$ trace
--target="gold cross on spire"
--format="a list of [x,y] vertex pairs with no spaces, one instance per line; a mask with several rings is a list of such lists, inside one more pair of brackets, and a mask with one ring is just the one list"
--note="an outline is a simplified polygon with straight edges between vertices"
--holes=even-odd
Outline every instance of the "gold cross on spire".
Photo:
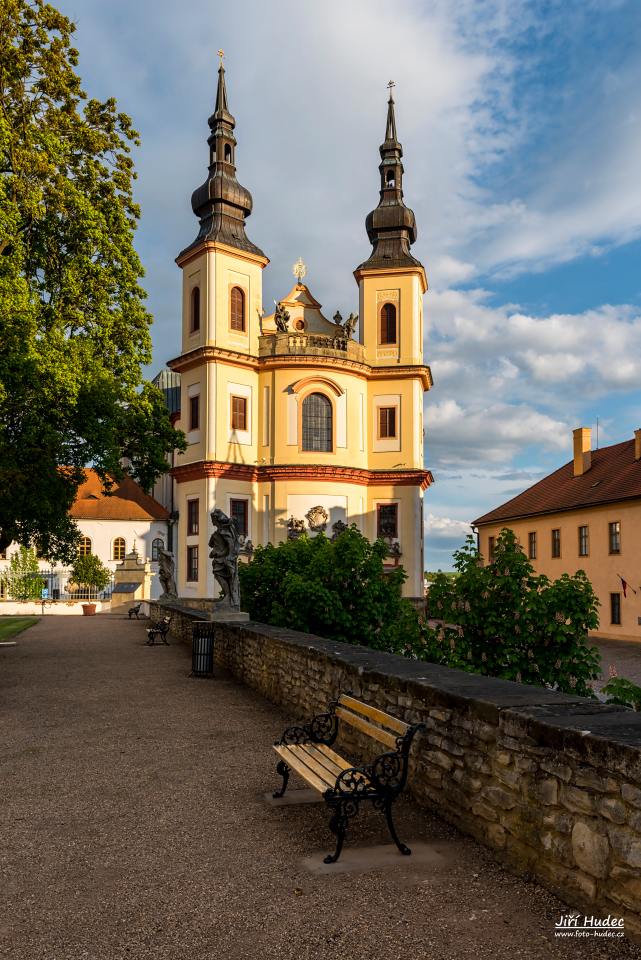
[[217,52],[217,53],[220,59],[220,67],[223,67],[224,54],[224,50],[220,49]]
[[391,80],[390,80],[387,85],[387,86],[389,90],[389,98],[392,99],[392,93],[393,89],[395,86],[395,82]]

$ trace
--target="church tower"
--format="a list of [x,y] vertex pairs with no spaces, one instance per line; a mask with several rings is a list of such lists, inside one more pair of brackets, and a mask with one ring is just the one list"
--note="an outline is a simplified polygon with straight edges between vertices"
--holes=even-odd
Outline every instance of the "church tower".
[[[188,449],[177,457],[173,473],[176,483],[179,555],[177,565],[179,595],[213,595],[215,588],[208,557],[209,513],[216,504],[227,513],[243,513],[247,527],[251,515],[253,483],[247,480],[248,468],[255,468],[257,457],[255,424],[258,418],[258,377],[256,367],[262,305],[262,271],[269,259],[246,235],[245,222],[253,210],[251,193],[237,181],[235,120],[229,109],[224,67],[221,54],[215,108],[209,120],[209,163],[206,181],[192,193],[191,205],[200,225],[196,238],[175,260],[182,271],[182,354],[169,366],[181,374],[180,428],[186,433]],[[230,496],[227,478],[239,474],[234,486],[236,498]]]

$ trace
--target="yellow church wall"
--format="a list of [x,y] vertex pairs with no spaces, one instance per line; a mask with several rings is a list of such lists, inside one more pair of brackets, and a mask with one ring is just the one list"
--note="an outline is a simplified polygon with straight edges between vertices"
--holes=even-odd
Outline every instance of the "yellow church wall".
[[[497,537],[504,526],[512,529],[518,538],[524,552],[528,554],[528,534],[535,531],[537,543],[537,558],[532,560],[535,571],[555,580],[565,573],[571,575],[584,569],[600,602],[598,635],[614,638],[641,640],[641,626],[638,621],[641,614],[641,508],[637,500],[568,511],[542,516],[506,521],[502,524],[485,525],[479,529],[480,548],[484,558],[488,558],[488,537]],[[609,523],[618,521],[621,526],[621,549],[619,554],[609,554]],[[620,593],[621,624],[611,624],[610,594]],[[579,527],[588,525],[589,556],[579,556]],[[552,557],[552,529],[561,530],[561,557]],[[637,593],[629,589],[625,598],[619,576],[624,578]]]
[[[423,390],[420,380],[391,378],[384,380],[373,380],[368,383],[368,430],[369,466],[373,469],[390,469],[402,463],[406,469],[423,469],[422,436],[422,414]],[[398,437],[395,443],[389,440],[382,443],[378,436],[379,431],[378,410],[381,406],[396,406],[398,403],[397,430]]]

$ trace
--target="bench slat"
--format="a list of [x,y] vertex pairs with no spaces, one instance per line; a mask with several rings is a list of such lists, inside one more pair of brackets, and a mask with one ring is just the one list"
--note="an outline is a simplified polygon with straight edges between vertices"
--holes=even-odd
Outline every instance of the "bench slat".
[[370,737],[377,740],[394,750],[397,748],[396,737],[392,734],[372,724],[362,717],[339,706],[336,710],[336,716],[343,720]]
[[[313,750],[310,744],[298,744],[289,746],[296,757],[306,764],[316,775],[321,780],[329,786],[334,787],[338,773],[333,769],[328,769],[326,762],[323,762]],[[349,766],[346,762],[344,766]]]
[[357,714],[361,714],[394,731],[400,735],[404,735],[409,728],[408,724],[392,716],[377,708],[346,695],[341,695],[339,701],[340,704],[347,707]]
[[352,764],[345,760],[325,745],[308,743],[306,745],[308,752],[318,760],[327,770],[335,779],[343,770],[352,766]]
[[295,752],[292,748],[297,745],[276,745],[274,748],[276,753],[311,786],[321,794],[330,786],[334,786],[335,780],[323,779],[311,767],[308,762],[309,758]]

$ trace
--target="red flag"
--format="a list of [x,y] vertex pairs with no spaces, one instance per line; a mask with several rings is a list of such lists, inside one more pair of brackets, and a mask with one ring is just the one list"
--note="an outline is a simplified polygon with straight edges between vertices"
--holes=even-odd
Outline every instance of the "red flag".
[[627,588],[631,589],[634,594],[637,595],[637,590],[631,587],[625,579],[619,575],[618,576],[621,582],[623,593],[625,599],[627,596]]

